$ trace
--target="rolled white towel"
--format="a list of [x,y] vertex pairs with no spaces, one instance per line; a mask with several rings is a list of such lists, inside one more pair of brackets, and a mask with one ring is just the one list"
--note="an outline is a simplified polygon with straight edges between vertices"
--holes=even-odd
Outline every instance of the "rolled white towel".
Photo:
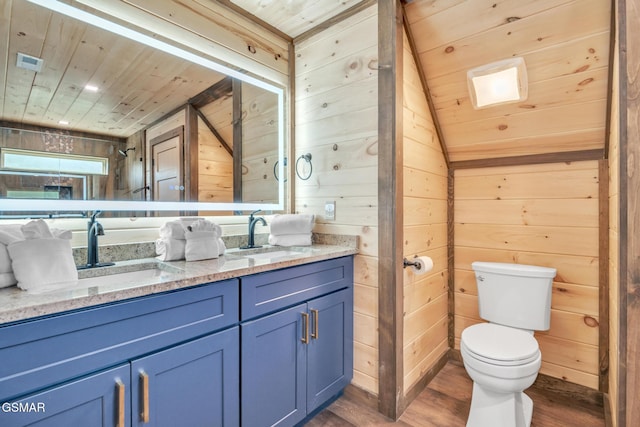
[[0,226],[0,243],[7,245],[14,242],[20,241],[25,239],[21,229],[23,225],[17,224],[12,224],[10,225],[4,225]]
[[287,235],[306,234],[311,233],[314,225],[315,216],[311,214],[283,214],[281,215],[275,215],[270,222],[270,233],[273,235]]
[[174,261],[181,260],[185,259],[185,254],[186,240],[172,239],[162,238],[164,239],[157,239],[155,243],[155,248],[158,255],[158,259],[162,261]]
[[268,244],[276,246],[310,246],[312,243],[312,236],[311,232],[306,234],[299,234],[277,235],[270,234],[268,240]]
[[15,285],[17,284],[17,281],[13,273],[0,273],[0,288],[3,288]]
[[185,227],[181,221],[177,220],[175,221],[170,221],[161,226],[159,232],[160,238],[165,239],[170,239],[185,240]]
[[196,261],[215,258],[219,256],[218,237],[214,231],[187,231],[185,234],[186,239],[185,252],[185,261]]
[[46,222],[42,219],[38,219],[29,222],[21,227],[21,230],[23,234],[25,239],[31,240],[34,239],[49,239],[54,237]]
[[32,239],[15,242],[7,246],[8,251],[12,261],[13,272],[20,288],[26,290],[42,290],[55,285],[71,284],[77,282],[78,275],[72,254],[71,241],[64,239],[50,238],[52,239]]

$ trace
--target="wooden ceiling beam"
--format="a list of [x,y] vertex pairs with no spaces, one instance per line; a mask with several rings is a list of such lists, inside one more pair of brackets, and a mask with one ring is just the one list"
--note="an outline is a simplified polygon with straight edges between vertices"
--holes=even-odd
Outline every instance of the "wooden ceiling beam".
[[232,77],[226,77],[193,97],[189,99],[188,103],[198,110],[199,109],[223,97],[229,96],[232,92]]
[[593,150],[588,150],[548,153],[531,155],[505,157],[456,161],[450,163],[450,169],[465,169],[506,166],[516,166],[537,164],[597,160],[606,158],[602,149],[595,149]]
[[444,136],[433,101],[426,77],[425,72],[418,54],[415,43],[408,20],[404,6],[408,2],[403,2],[403,6],[402,10],[403,14],[403,21],[404,27],[409,43],[410,50],[414,59],[420,79],[423,90],[433,121],[436,132],[447,167],[448,169],[450,166],[449,156]]

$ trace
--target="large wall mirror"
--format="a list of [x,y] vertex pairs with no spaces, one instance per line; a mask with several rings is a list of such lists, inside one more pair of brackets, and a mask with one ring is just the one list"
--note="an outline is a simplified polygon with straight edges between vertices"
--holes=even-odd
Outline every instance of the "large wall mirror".
[[4,40],[0,59],[0,217],[65,215],[98,209],[124,215],[146,211],[148,215],[164,210],[168,214],[215,211],[280,210],[284,209],[284,138],[284,89],[243,72],[230,69],[181,48],[135,32],[56,1],[7,0],[2,2],[3,15],[0,19],[0,39]]

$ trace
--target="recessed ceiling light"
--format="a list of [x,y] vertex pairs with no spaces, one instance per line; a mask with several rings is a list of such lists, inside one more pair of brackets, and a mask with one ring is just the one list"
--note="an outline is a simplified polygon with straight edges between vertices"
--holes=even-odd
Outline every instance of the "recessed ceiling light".
[[517,57],[501,61],[496,62],[472,69],[467,72],[467,79],[470,97],[474,108],[479,109],[489,107],[495,105],[517,102],[526,100],[528,95],[526,66],[523,58]]
[[87,84],[85,87],[86,90],[89,91],[93,92],[97,92],[99,89],[98,87],[93,85]]

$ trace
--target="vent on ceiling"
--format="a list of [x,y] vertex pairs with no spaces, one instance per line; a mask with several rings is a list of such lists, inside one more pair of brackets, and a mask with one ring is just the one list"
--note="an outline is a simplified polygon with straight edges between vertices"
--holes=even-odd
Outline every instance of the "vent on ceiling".
[[42,68],[43,60],[40,58],[35,57],[18,52],[17,55],[17,67],[38,72],[40,72]]

